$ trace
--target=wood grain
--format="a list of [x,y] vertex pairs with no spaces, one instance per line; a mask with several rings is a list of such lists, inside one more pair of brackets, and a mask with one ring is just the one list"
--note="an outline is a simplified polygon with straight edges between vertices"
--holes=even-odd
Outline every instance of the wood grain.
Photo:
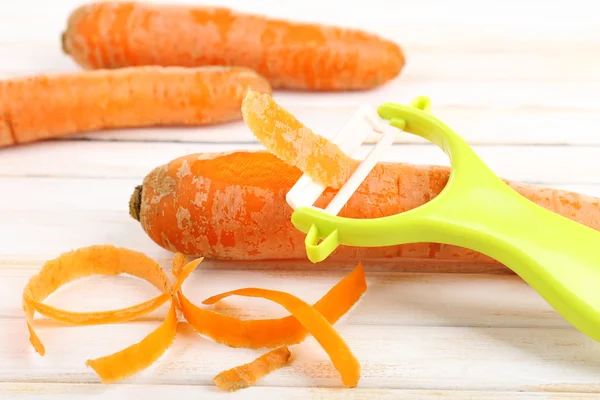
[[[0,155],[0,177],[52,177],[141,179],[155,167],[187,154],[195,153],[246,150],[254,151],[263,149],[260,145],[246,142],[223,144],[206,143],[108,142],[84,141],[51,141],[10,149]],[[596,162],[598,150],[594,147],[582,146],[503,146],[472,146],[481,159],[498,175],[504,178],[530,183],[557,184],[600,184],[600,164]],[[433,145],[398,145],[393,146],[383,154],[382,161],[422,164],[450,165],[449,159],[441,149]],[[362,157],[370,150],[370,146],[363,146],[356,157]]]
[[[573,329],[539,328],[448,327],[377,325],[353,325],[341,320],[335,327],[361,363],[361,378],[358,388],[378,388],[444,390],[497,390],[512,391],[527,387],[555,384],[585,385],[596,384],[600,367],[597,362],[600,352],[599,345]],[[140,339],[157,326],[157,322],[139,322],[88,327],[66,327],[39,324],[37,330],[47,349],[46,357],[36,356],[29,347],[25,326],[22,320],[2,319],[2,338],[12,344],[0,349],[0,380],[21,383],[32,382],[99,383],[98,377],[85,364],[86,359],[102,356],[119,350]],[[262,352],[229,348],[199,336],[186,324],[180,324],[174,344],[154,365],[122,383],[210,385],[213,377],[223,370],[253,359]],[[292,364],[263,379],[258,386],[293,386],[342,388],[338,374],[325,353],[310,336],[305,342],[290,348],[294,358]]]
[[[226,348],[199,336],[182,324],[173,348],[151,368],[118,385],[102,385],[84,362],[87,358],[109,354],[138,340],[157,325],[167,309],[163,307],[135,323],[79,328],[35,320],[49,353],[39,358],[30,348],[20,304],[22,287],[46,260],[78,247],[107,242],[145,252],[168,269],[172,254],[156,246],[127,214],[127,202],[134,186],[154,167],[188,153],[261,148],[242,122],[195,129],[134,129],[92,133],[0,150],[0,399],[68,399],[89,396],[114,399],[175,397],[179,398],[400,399],[600,399],[600,346],[575,330],[517,276],[506,275],[503,267],[374,262],[365,265],[369,288],[363,299],[336,325],[364,367],[358,389],[342,391],[337,373],[313,339],[291,349],[297,358],[292,365],[264,378],[257,386],[234,394],[219,393],[209,380],[221,370],[252,360],[259,352]],[[320,0],[267,0],[263,1],[227,0],[219,4],[266,15],[362,28],[399,42],[405,51],[408,63],[400,78],[374,91],[346,93],[313,93],[275,92],[274,98],[316,132],[329,137],[339,130],[359,105],[392,101],[406,103],[419,94],[431,97],[433,113],[466,138],[488,165],[502,177],[600,196],[600,165],[597,161],[600,142],[600,28],[594,2],[583,0],[508,0],[503,2],[380,0],[347,0],[344,7]],[[59,39],[69,12],[83,2],[79,0],[24,0],[0,4],[0,78],[45,73],[75,72],[80,70],[60,49]],[[195,302],[222,291],[248,286],[287,290],[308,301],[315,301],[354,265],[336,263],[326,267],[305,262],[226,263],[206,261],[183,286],[188,296]],[[61,289],[48,300],[52,304],[75,310],[107,309],[136,303],[157,294],[150,285],[125,277],[101,277],[78,282]],[[412,163],[450,165],[446,156],[438,149],[410,135],[399,135],[395,146],[385,159]],[[222,312],[248,319],[286,315],[279,306],[255,299],[232,298],[217,306]],[[212,4],[201,0],[162,0],[182,4]]]

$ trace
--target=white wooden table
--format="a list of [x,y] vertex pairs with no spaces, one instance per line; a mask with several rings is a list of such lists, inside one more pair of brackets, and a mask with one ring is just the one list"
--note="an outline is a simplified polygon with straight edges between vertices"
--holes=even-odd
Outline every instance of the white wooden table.
[[[358,305],[336,325],[363,366],[359,388],[345,391],[327,357],[312,338],[292,349],[296,359],[293,364],[266,377],[255,387],[226,395],[214,389],[211,378],[222,370],[251,360],[261,352],[219,346],[187,329],[180,330],[173,348],[151,368],[117,385],[102,385],[84,360],[109,354],[139,340],[155,327],[166,311],[164,306],[143,320],[128,324],[87,327],[67,327],[45,321],[36,322],[48,355],[40,357],[30,348],[21,306],[21,292],[28,279],[46,261],[68,250],[94,244],[108,243],[141,251],[168,267],[171,254],[155,245],[128,214],[127,201],[134,187],[151,168],[187,153],[260,148],[241,122],[200,129],[150,129],[94,133],[0,151],[0,398],[23,399],[128,398],[315,398],[430,399],[444,397],[456,399],[600,398],[600,364],[600,345],[573,329],[518,277],[485,271],[460,274],[415,270],[403,265],[366,265],[369,289]],[[217,2],[243,10],[365,28],[399,41],[409,63],[399,79],[375,91],[347,94],[309,94],[275,93],[273,97],[317,132],[329,134],[340,127],[360,103],[405,102],[420,94],[432,97],[434,113],[466,137],[484,160],[502,177],[600,195],[600,25],[594,1],[423,1],[393,0],[345,1],[346,9],[324,1],[237,1]],[[0,75],[5,78],[42,72],[76,71],[80,69],[60,51],[59,36],[68,14],[80,1],[3,1],[0,6]],[[327,270],[319,266],[257,263],[241,266],[206,261],[183,287],[194,302],[225,290],[249,286],[287,290],[312,303],[353,266]],[[88,279],[65,288],[50,299],[51,304],[81,311],[125,306],[155,296],[153,288],[128,278]],[[409,138],[395,147],[393,155],[407,162],[449,164],[440,150]],[[227,302],[245,318],[285,315],[283,310],[267,302],[233,299]]]

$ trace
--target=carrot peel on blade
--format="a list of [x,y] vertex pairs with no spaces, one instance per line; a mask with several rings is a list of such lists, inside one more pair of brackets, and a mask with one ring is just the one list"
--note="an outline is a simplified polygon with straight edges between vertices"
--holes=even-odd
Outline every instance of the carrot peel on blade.
[[251,362],[222,372],[215,377],[213,381],[218,388],[228,391],[234,391],[249,387],[257,382],[258,380],[272,372],[287,365],[289,362],[291,354],[287,346],[283,346],[268,352],[257,358]]

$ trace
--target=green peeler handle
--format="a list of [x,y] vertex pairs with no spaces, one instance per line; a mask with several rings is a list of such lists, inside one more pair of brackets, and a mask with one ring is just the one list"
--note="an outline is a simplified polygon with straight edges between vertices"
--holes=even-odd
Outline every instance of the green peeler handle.
[[355,219],[333,216],[315,208],[305,207],[296,209],[292,215],[292,222],[297,229],[307,233],[305,243],[309,259],[315,263],[324,260],[340,245],[364,247],[379,247],[421,242],[440,243],[468,248],[486,255],[505,265],[519,275],[571,324],[594,340],[600,341],[600,232],[550,211],[530,201],[512,189],[491,171],[459,136],[431,116],[394,105],[400,109],[398,123],[408,131],[427,138],[441,147],[450,156],[452,171],[448,183],[442,192],[431,201],[415,209],[396,215],[372,219]]
[[[558,312],[575,327],[595,340],[600,341],[600,232],[553,213],[538,205],[522,199],[509,188],[487,187],[460,194],[460,200],[425,204],[402,221],[389,220],[383,223],[377,219],[352,220],[347,224],[311,208],[301,209],[293,218],[294,225],[300,229],[309,232],[306,239],[308,256],[315,262],[323,260],[339,245],[374,247],[423,242],[441,243],[468,248],[484,254],[507,266],[520,276]],[[389,218],[405,216],[400,214]],[[323,236],[323,242],[317,242]]]

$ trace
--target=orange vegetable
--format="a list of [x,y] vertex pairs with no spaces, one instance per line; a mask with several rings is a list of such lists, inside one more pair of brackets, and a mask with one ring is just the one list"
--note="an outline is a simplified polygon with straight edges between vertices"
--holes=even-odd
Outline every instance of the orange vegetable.
[[149,65],[175,66],[234,65],[249,67],[266,77],[274,88],[313,90],[350,90],[374,88],[385,83],[398,75],[405,64],[404,54],[397,44],[361,30],[284,20],[234,11],[228,8],[184,5],[172,5],[126,1],[122,2],[102,2],[83,5],[74,10],[68,19],[66,30],[62,36],[62,49],[84,68],[114,68]]
[[231,291],[211,297],[203,302],[205,304],[214,304],[223,299],[233,295],[262,298],[270,300],[279,304],[291,313],[311,334],[329,355],[335,367],[341,375],[344,385],[354,388],[357,384],[360,376],[360,365],[344,341],[327,320],[318,310],[296,297],[288,293],[272,290],[256,288],[248,288]]
[[[94,369],[104,383],[114,382],[132,375],[149,366],[161,356],[171,344],[175,336],[177,323],[174,296],[184,279],[179,279],[175,286],[171,286],[167,276],[158,264],[141,253],[126,249],[105,245],[88,247],[65,253],[55,259],[48,261],[37,275],[33,276],[24,289],[23,304],[32,345],[39,354],[45,355],[45,348],[33,328],[34,311],[39,311],[50,318],[78,325],[113,323],[129,321],[140,317],[171,300],[171,307],[163,323],[140,342],[111,355],[87,361],[87,365]],[[148,281],[163,293],[153,300],[120,310],[87,313],[66,311],[43,305],[42,301],[49,295],[65,284],[81,278],[96,275],[117,275],[128,274]]]
[[[238,260],[263,260],[286,259],[307,260],[304,245],[305,235],[291,224],[292,210],[286,202],[285,195],[302,174],[298,168],[288,165],[272,154],[264,151],[250,152],[240,151],[227,154],[190,154],[176,159],[151,171],[133,193],[130,203],[130,213],[154,242],[171,252],[180,252],[193,257],[202,256],[213,259]],[[353,195],[339,215],[354,218],[372,218],[404,212],[426,203],[438,195],[447,183],[450,171],[449,167],[380,162]],[[474,251],[458,247],[433,243],[415,243],[403,245],[375,248],[339,247],[324,263],[343,260],[352,262],[384,259],[434,261],[446,260],[466,265],[498,265],[497,261]],[[600,199],[576,193],[506,180],[511,187],[530,200],[552,211],[600,231]],[[323,208],[336,194],[336,189],[327,189],[315,205]]]
[[[186,320],[198,333],[209,337],[215,341],[233,347],[240,347],[256,349],[266,347],[275,347],[301,343],[310,331],[293,315],[277,319],[251,320],[244,320],[220,314],[197,306],[190,302],[180,289],[178,295],[182,312]],[[321,314],[330,324],[334,324],[342,316],[358,301],[367,288],[363,267],[359,264],[354,270],[339,282],[324,296],[314,305],[314,309]],[[180,280],[185,280],[198,264],[194,261],[182,267],[186,259],[178,255],[173,261],[173,273]]]
[[267,81],[250,69],[239,67],[203,67],[199,68],[159,67],[140,67],[103,71],[85,71],[78,73],[33,76],[0,80],[0,147],[8,146],[92,131],[120,128],[162,126],[168,125],[195,126],[219,123],[241,119],[240,105],[245,93],[250,89],[270,93],[271,89]]
[[251,362],[222,372],[213,379],[213,382],[220,388],[227,391],[235,391],[244,388],[250,387],[263,377],[272,372],[287,365],[290,359],[291,354],[287,346],[283,346],[264,354]]

